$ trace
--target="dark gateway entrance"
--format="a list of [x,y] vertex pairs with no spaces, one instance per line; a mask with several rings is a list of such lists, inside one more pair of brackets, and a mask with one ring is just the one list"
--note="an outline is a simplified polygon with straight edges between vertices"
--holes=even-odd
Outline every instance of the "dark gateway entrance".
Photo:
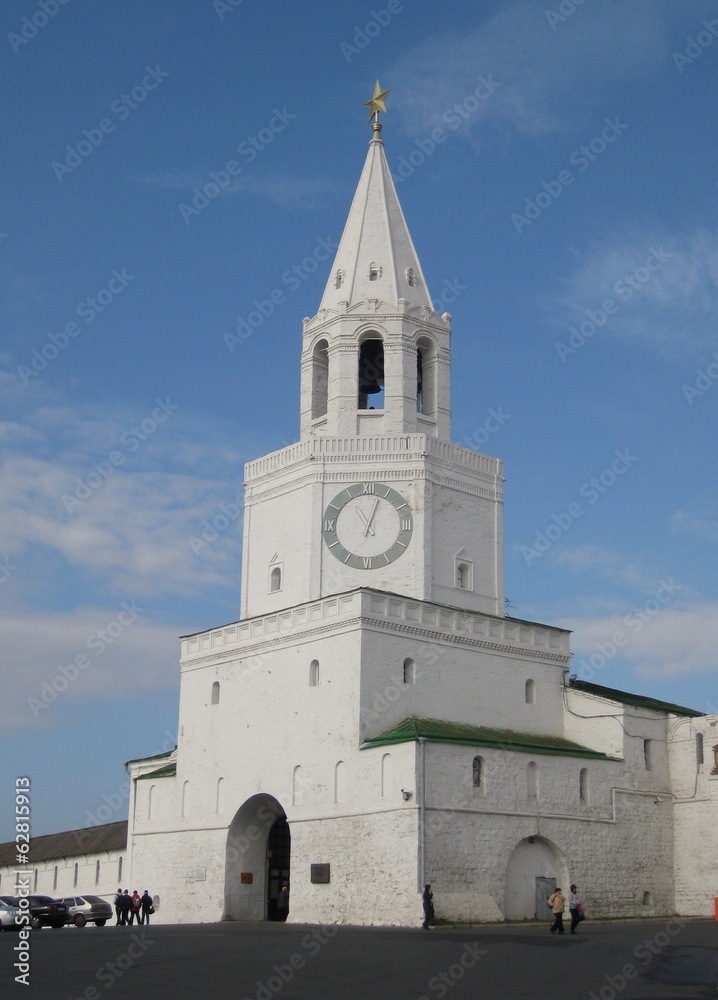
[[283,885],[289,889],[291,838],[289,826],[285,817],[280,817],[273,825],[269,833],[267,847],[268,872],[267,887],[267,920],[272,921],[285,921],[288,914],[288,907],[280,905],[280,894]]

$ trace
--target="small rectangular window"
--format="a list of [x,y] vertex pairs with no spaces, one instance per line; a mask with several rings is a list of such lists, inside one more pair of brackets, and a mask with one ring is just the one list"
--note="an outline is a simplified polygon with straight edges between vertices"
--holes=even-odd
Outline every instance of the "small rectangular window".
[[644,760],[645,770],[651,770],[652,764],[652,759],[651,740],[644,739],[643,744]]

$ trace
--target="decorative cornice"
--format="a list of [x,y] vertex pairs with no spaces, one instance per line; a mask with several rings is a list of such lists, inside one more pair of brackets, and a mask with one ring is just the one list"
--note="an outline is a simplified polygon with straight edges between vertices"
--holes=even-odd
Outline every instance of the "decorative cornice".
[[183,669],[247,657],[269,645],[281,646],[333,631],[344,631],[360,627],[395,634],[409,635],[420,640],[553,664],[567,667],[569,660],[569,650],[556,648],[567,631],[554,627],[522,622],[368,588],[358,588],[257,617],[236,622],[206,632],[183,637]]

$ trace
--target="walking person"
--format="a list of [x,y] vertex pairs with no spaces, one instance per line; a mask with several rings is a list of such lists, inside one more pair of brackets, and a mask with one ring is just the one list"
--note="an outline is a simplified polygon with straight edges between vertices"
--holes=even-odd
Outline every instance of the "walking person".
[[116,927],[122,923],[122,889],[118,887],[117,893],[114,898],[114,906],[116,917]]
[[563,922],[563,914],[565,903],[565,897],[562,892],[560,887],[557,887],[548,899],[548,904],[554,916],[554,921],[550,928],[552,934],[556,931],[563,936],[564,931]]
[[433,894],[431,891],[431,885],[426,883],[424,890],[422,900],[424,919],[422,926],[425,929],[429,930],[429,924],[434,918]]
[[570,928],[570,933],[575,935],[577,926],[582,918],[581,905],[579,897],[577,894],[577,888],[575,884],[571,884],[568,899],[569,911],[571,919]]
[[154,909],[151,896],[149,894],[148,890],[144,890],[141,900],[141,907],[139,919],[139,923],[150,925],[150,915],[154,913]]

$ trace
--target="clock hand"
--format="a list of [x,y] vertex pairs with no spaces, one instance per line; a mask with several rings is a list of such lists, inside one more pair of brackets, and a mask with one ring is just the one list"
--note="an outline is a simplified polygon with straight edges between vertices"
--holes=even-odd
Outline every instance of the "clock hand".
[[372,524],[379,500],[377,498],[368,516],[364,514],[363,510],[357,506],[356,509],[359,516],[364,526],[364,535],[365,537],[369,535],[374,536],[375,532]]

